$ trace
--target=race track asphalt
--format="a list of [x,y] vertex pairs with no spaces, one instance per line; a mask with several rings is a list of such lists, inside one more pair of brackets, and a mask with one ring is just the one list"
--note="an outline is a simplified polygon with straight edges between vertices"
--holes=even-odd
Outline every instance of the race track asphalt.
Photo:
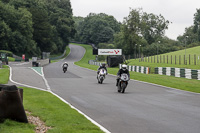
[[[104,84],[97,84],[96,73],[97,72],[74,65],[74,62],[80,60],[84,54],[85,50],[82,47],[70,44],[71,52],[67,58],[59,62],[50,64],[44,67],[44,74],[52,91],[67,101],[75,107],[84,113],[104,127],[113,133],[200,133],[200,95],[170,88],[155,85],[132,80],[130,80],[127,90],[124,94],[118,93],[115,85],[116,81],[116,77],[112,75],[107,75]],[[61,66],[66,60],[69,64],[68,72],[63,73]]]

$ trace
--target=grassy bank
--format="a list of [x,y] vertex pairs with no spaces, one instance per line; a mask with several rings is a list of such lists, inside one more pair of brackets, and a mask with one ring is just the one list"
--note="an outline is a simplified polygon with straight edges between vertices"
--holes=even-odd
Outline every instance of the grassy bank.
[[[178,89],[189,91],[193,92],[200,93],[200,81],[192,79],[179,78],[170,76],[154,74],[148,74],[148,75],[140,73],[134,72],[130,72],[131,76],[131,79],[133,79],[156,84],[161,85]],[[88,68],[93,70],[97,70],[98,66],[88,64],[88,60],[94,60],[96,56],[92,55],[92,47],[89,45],[79,44],[75,44],[84,47],[86,50],[86,52],[84,56],[81,61],[74,63],[77,65]],[[151,64],[147,63],[145,65],[144,62],[139,62],[139,61],[134,64],[134,62],[130,62],[130,64],[134,65],[143,66],[157,67],[156,64]],[[118,68],[108,68],[108,73],[116,75],[118,70]],[[171,65],[171,67],[175,67],[177,66]],[[162,66],[162,64],[159,65]],[[164,68],[164,65],[163,66]]]
[[[129,62],[128,65],[144,66],[149,67],[150,67],[153,73],[155,67],[172,67],[181,68],[196,69],[200,69],[200,56],[199,52],[200,50],[200,46],[199,46],[191,48],[187,49],[186,48],[187,65],[184,65],[184,60],[185,50],[181,50],[164,54],[158,55],[158,56],[156,55],[154,59],[154,56],[150,56],[150,57],[144,59],[144,61],[139,61],[139,59],[132,59],[127,61]],[[191,55],[190,58],[190,65],[189,62],[189,55]],[[195,62],[194,60],[196,60],[196,65],[193,63]],[[194,55],[196,55],[196,58],[194,59]],[[168,58],[168,63],[167,60],[167,56]]]
[[7,84],[9,79],[9,70],[8,66],[3,66],[2,70],[1,68],[0,71],[0,84]]

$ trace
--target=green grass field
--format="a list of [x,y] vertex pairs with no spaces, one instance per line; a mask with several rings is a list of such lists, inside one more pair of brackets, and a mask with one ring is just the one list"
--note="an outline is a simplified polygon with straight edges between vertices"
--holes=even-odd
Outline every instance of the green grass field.
[[[170,76],[154,74],[148,74],[148,75],[140,73],[134,72],[130,72],[131,78],[132,79],[138,80],[142,81],[156,84],[161,85],[178,89],[183,90],[199,93],[200,93],[200,82],[199,80],[180,78]],[[84,56],[81,61],[74,63],[77,65],[91,69],[96,71],[98,67],[98,66],[88,64],[88,60],[94,60],[96,56],[92,55],[92,47],[89,45],[79,44],[75,44],[84,47],[86,50],[86,52]],[[120,68],[108,68],[108,73],[116,75],[119,69]],[[148,66],[153,67],[151,66],[157,67],[156,64],[152,64],[141,62],[139,63],[141,64],[137,63],[134,65],[143,66]],[[134,62],[130,62],[129,64],[134,64]],[[176,67],[173,65],[171,65],[171,67]],[[160,66],[162,66],[161,63]]]
[[8,66],[4,66],[4,64],[2,69],[0,69],[0,84],[7,84],[9,79],[9,67]]
[[[156,67],[170,67],[183,68],[196,69],[200,69],[200,46],[199,46],[191,48],[187,49],[186,48],[187,65],[184,64],[184,60],[185,50],[181,50],[164,54],[158,55],[158,56],[156,55],[154,59],[154,56],[150,56],[148,60],[147,56],[144,60],[145,61],[141,61],[138,59],[135,60],[135,59],[128,60],[129,63],[127,64],[129,65],[144,66],[149,67],[153,70]],[[194,55],[196,55],[196,66],[194,63]],[[190,55],[190,65],[189,62],[189,53]],[[168,64],[167,61],[167,55],[168,57]],[[175,58],[176,60],[176,65],[175,62]],[[175,57],[176,55],[176,59]]]

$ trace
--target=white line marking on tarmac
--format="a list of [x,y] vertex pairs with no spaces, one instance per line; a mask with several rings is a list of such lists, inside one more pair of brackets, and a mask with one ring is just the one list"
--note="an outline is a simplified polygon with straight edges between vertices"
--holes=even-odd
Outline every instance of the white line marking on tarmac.
[[47,85],[47,90],[51,91],[50,87],[47,80],[46,79],[44,75],[43,68],[44,67],[41,68],[42,76],[42,77],[45,82],[46,87]]
[[14,83],[19,85],[31,88],[33,88],[44,91],[48,91],[45,89],[41,88],[28,85],[16,82],[12,80],[12,69],[9,65],[10,71],[10,73],[9,80]]
[[30,68],[34,71],[41,76],[43,75],[41,74],[32,67],[28,67]]

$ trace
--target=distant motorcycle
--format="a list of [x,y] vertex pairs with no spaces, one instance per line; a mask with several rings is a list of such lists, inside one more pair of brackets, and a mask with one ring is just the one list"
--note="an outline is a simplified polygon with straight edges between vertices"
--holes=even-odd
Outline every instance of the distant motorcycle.
[[66,62],[63,66],[63,72],[65,73],[67,71],[68,65]]
[[98,83],[102,84],[104,79],[105,79],[105,77],[106,73],[107,73],[105,69],[100,69],[99,73],[97,77]]
[[129,77],[128,75],[124,73],[123,75],[122,73],[118,84],[118,92],[124,93],[127,86],[128,85]]

